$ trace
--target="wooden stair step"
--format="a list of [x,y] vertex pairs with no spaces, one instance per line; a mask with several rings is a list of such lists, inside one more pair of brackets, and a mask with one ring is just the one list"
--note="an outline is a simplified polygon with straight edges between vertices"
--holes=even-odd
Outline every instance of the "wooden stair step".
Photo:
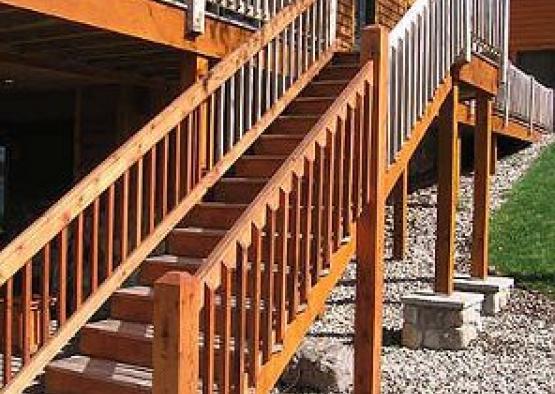
[[51,362],[46,368],[46,392],[58,394],[130,394],[151,393],[152,387],[152,370],[144,367],[102,359],[93,358],[77,355]]
[[321,117],[317,115],[300,114],[302,115],[284,115],[277,118],[270,126],[266,132],[270,134],[289,134],[306,135]]
[[235,177],[237,178],[223,178],[213,187],[211,196],[214,201],[222,201],[236,203],[249,203],[253,201],[258,194],[267,183],[269,179],[266,177],[258,178]]
[[286,159],[286,156],[274,155],[244,155],[234,164],[235,176],[240,177],[256,177],[260,178],[267,177],[271,177],[280,167]]
[[207,257],[222,238],[223,238],[227,231],[220,229],[187,227],[185,228],[176,228],[171,231],[167,238],[167,247],[170,254],[181,256],[201,258]]
[[334,96],[339,96],[344,89],[351,80],[333,80],[331,81],[313,81],[305,88],[301,94],[301,96],[308,97],[321,96],[325,97]]
[[338,64],[332,64],[327,66],[320,72],[316,78],[316,80],[342,80],[351,79],[355,77],[358,72],[360,68],[359,63],[342,63]]
[[172,271],[185,271],[194,274],[205,261],[203,258],[196,258],[172,255],[161,255],[147,258],[144,263],[143,263],[139,272],[139,284],[150,286],[166,273]]
[[118,290],[112,295],[110,305],[110,315],[112,319],[140,323],[153,323],[153,302],[154,292],[152,287],[148,286],[132,286],[134,287],[123,288]]
[[309,115],[322,115],[332,105],[336,98],[337,97],[299,97],[287,107],[285,114],[296,115],[304,114]]
[[290,155],[303,139],[305,135],[297,135],[287,134],[283,135],[273,134],[269,134],[265,135],[261,135],[255,143],[252,148],[255,154],[264,155]]
[[[203,202],[196,205],[180,224],[181,227],[207,227],[221,229],[230,229],[247,207],[247,204],[241,204],[218,202]],[[240,163],[252,156],[243,156],[236,164]]]
[[107,319],[101,321],[90,323],[84,326],[81,331],[79,347],[81,352],[87,356],[148,367],[152,367],[152,349],[153,329],[152,325],[148,324],[111,319]]
[[360,61],[360,54],[357,52],[337,52],[334,56],[332,60],[332,64],[358,64]]

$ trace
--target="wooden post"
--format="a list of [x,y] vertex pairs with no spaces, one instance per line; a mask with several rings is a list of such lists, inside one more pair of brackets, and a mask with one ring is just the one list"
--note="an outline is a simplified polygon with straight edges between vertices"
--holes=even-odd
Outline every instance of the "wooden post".
[[192,394],[197,392],[199,375],[199,335],[200,331],[199,320],[201,301],[201,284],[196,278],[187,273],[181,272],[169,272],[155,283],[154,304],[153,381],[153,394]]
[[[209,59],[194,53],[187,53],[182,57],[181,80],[181,89],[183,91],[191,86],[199,80],[206,76],[209,70]],[[209,160],[209,156],[213,149],[208,145],[210,144],[208,132],[208,103],[203,103],[199,108],[198,119],[196,119],[198,134],[198,141],[200,149],[199,156],[199,168],[200,172],[208,169]],[[199,177],[203,174],[199,173]]]
[[397,260],[405,259],[407,238],[408,194],[408,168],[406,168],[397,181],[393,190],[393,214],[394,218],[393,251],[393,257]]
[[363,125],[363,133],[371,133],[369,154],[371,162],[368,177],[369,203],[365,203],[361,217],[357,221],[357,241],[356,252],[358,256],[355,323],[355,380],[354,385],[356,394],[378,394],[380,390],[380,362],[382,342],[383,284],[384,227],[385,219],[384,173],[386,168],[386,156],[387,104],[388,37],[386,29],[380,26],[371,26],[363,29],[361,43],[361,60],[363,64],[371,58],[374,62],[373,87],[369,93],[371,116],[370,124]]
[[485,279],[488,274],[488,252],[489,218],[489,195],[491,154],[492,146],[492,115],[493,101],[491,97],[485,93],[479,92],[477,96],[476,105],[476,121],[474,151],[474,200],[473,223],[473,236],[471,260],[471,273],[473,277]]
[[459,182],[459,167],[460,163],[459,152],[460,139],[458,134],[457,110],[459,95],[458,85],[454,84],[452,90],[440,109],[439,120],[438,153],[438,196],[437,219],[436,255],[435,268],[435,291],[439,293],[451,294],[453,290],[453,285],[455,250],[456,207],[457,203]]

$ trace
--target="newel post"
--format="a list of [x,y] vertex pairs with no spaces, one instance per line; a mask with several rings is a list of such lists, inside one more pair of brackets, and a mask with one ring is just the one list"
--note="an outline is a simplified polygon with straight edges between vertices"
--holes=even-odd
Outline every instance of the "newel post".
[[181,272],[169,272],[156,282],[154,292],[154,332],[153,355],[153,394],[192,394],[197,392],[199,376],[199,317],[201,302],[201,284],[196,278],[187,273]]
[[386,167],[386,147],[388,84],[388,34],[385,28],[377,25],[363,28],[361,40],[361,60],[364,65],[370,58],[374,61],[373,81],[369,91],[370,115],[369,124],[362,125],[361,132],[369,137],[369,152],[368,191],[369,201],[365,203],[361,217],[357,221],[357,277],[355,327],[355,380],[354,385],[356,394],[378,394],[380,390],[380,363],[382,343],[383,290],[383,274],[385,204],[384,175]]

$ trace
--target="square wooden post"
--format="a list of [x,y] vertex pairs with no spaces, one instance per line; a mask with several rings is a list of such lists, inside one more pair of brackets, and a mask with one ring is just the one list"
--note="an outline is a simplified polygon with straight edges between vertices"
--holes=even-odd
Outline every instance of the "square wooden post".
[[474,199],[473,222],[473,235],[471,259],[471,276],[478,278],[485,279],[488,274],[488,250],[489,220],[489,195],[491,168],[492,136],[492,117],[493,101],[490,95],[482,92],[478,92],[476,103],[476,124],[474,140],[474,168],[475,172],[474,179]]
[[454,272],[456,211],[459,183],[459,167],[460,163],[459,150],[460,139],[458,130],[457,109],[459,98],[459,86],[454,84],[452,90],[440,109],[439,120],[438,153],[438,195],[437,218],[436,253],[435,262],[435,291],[444,294],[452,294],[454,286],[453,282]]
[[153,379],[153,394],[190,394],[197,393],[199,376],[199,348],[201,293],[201,284],[196,278],[187,273],[179,272],[171,272],[166,274],[155,283],[154,306]]
[[492,131],[491,138],[491,149],[490,170],[490,175],[495,175],[496,173],[496,169],[498,157],[498,155],[497,136]]
[[402,173],[397,181],[393,190],[393,207],[394,225],[393,232],[394,230],[393,239],[393,255],[394,259],[400,260],[404,259],[406,254],[407,234],[408,198],[408,167]]
[[368,173],[369,202],[365,204],[362,215],[357,221],[357,278],[355,324],[355,379],[354,386],[356,394],[378,394],[380,390],[381,371],[380,362],[382,343],[383,289],[383,274],[385,206],[384,175],[386,164],[387,101],[388,97],[387,85],[388,57],[388,33],[381,25],[363,28],[361,43],[361,60],[364,65],[371,58],[374,62],[373,84],[368,95],[371,116],[370,123],[363,126],[361,131],[370,135],[370,167]]

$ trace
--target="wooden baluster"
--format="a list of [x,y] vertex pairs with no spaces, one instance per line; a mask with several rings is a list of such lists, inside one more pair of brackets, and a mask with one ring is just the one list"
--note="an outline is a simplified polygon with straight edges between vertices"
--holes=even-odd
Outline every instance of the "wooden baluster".
[[235,345],[234,354],[235,362],[234,368],[235,374],[234,378],[235,392],[239,394],[244,392],[246,385],[245,375],[247,371],[246,357],[247,341],[247,302],[248,280],[248,249],[244,247],[240,246],[237,252],[237,258],[236,281],[237,285],[236,294],[236,315],[234,335],[235,337]]
[[120,244],[121,248],[120,252],[121,258],[122,263],[127,257],[129,249],[128,247],[129,243],[129,184],[130,178],[129,171],[126,171],[123,176],[122,182],[121,205],[121,235]]
[[215,362],[215,341],[216,319],[216,298],[214,290],[213,290],[205,286],[204,295],[204,337],[205,339],[203,365],[204,365],[203,380],[203,394],[211,394],[214,392],[215,372],[216,365]]
[[337,122],[337,128],[335,138],[335,142],[337,147],[335,155],[335,165],[333,178],[336,180],[334,190],[334,209],[333,214],[334,248],[337,250],[344,237],[343,230],[343,213],[344,185],[341,181],[345,182],[347,180],[343,176],[344,172],[345,150],[345,136],[347,125],[349,118],[345,120],[339,118]]
[[161,154],[162,154],[160,163],[161,169],[161,190],[160,190],[162,203],[161,208],[162,209],[161,218],[162,219],[166,216],[168,212],[169,202],[168,183],[169,175],[169,136],[170,135],[166,134],[163,139],[161,150]]
[[106,240],[106,256],[105,267],[106,279],[112,274],[114,263],[114,236],[115,232],[114,228],[115,220],[115,186],[113,183],[108,190],[107,197],[106,220],[107,231]]
[[3,332],[3,381],[4,385],[11,381],[12,375],[12,360],[13,338],[13,295],[13,278],[8,278],[4,285],[4,289]]
[[303,185],[302,200],[303,209],[301,213],[302,217],[302,244],[301,261],[302,281],[300,291],[300,301],[303,303],[307,303],[308,299],[308,295],[312,285],[312,278],[311,271],[313,267],[311,250],[312,238],[312,222],[314,198],[313,190],[314,178],[314,160],[305,159],[305,177]]
[[75,245],[74,250],[74,260],[75,264],[74,279],[74,299],[73,304],[75,311],[79,308],[83,299],[83,270],[84,232],[84,217],[82,212],[77,217],[75,224],[74,235],[74,241]]
[[42,309],[41,320],[41,343],[45,344],[48,340],[50,336],[50,290],[51,268],[51,246],[48,242],[43,249],[43,260],[41,276],[41,305]]
[[99,198],[96,198],[93,203],[92,208],[92,215],[90,247],[90,283],[91,293],[93,293],[98,289],[99,273],[98,267],[99,265],[99,233],[100,211],[100,202]]
[[194,133],[194,127],[193,114],[189,114],[184,122],[186,125],[186,154],[184,159],[185,161],[185,166],[187,177],[187,181],[186,194],[190,192],[193,187],[194,183],[194,140],[195,142]]
[[355,129],[353,133],[353,167],[353,187],[352,191],[354,203],[353,214],[354,218],[357,218],[361,214],[362,208],[363,195],[365,195],[363,178],[364,174],[363,167],[364,158],[363,147],[365,138],[363,134],[364,127],[363,123],[364,117],[364,98],[357,95],[355,119]]
[[313,211],[314,218],[312,256],[313,256],[311,260],[315,262],[313,278],[313,283],[317,283],[322,275],[323,271],[322,246],[323,246],[323,213],[324,189],[324,147],[317,144],[316,148],[315,195],[314,200],[315,204]]
[[143,212],[143,196],[144,192],[143,188],[144,168],[144,162],[142,156],[138,161],[137,165],[136,190],[136,218],[135,223],[136,227],[135,231],[136,245],[138,247],[142,240],[142,234]]
[[68,237],[68,229],[64,228],[58,236],[59,252],[58,293],[58,327],[61,327],[65,323],[67,314],[67,282],[68,278],[67,271]]
[[289,193],[280,190],[279,202],[279,206],[277,226],[278,233],[277,242],[277,260],[278,264],[277,283],[277,320],[276,339],[278,343],[282,343],[285,337],[287,321],[287,311],[286,307],[287,297],[287,290],[288,234],[289,230],[288,226],[289,220]]
[[[353,197],[354,178],[355,170],[354,134],[356,129],[355,114],[356,108],[354,109],[349,106],[348,108],[345,133],[345,163],[342,178],[345,181],[343,185],[344,202],[342,207],[343,225],[343,234],[346,235],[350,233],[350,226],[353,221],[353,208],[354,204]],[[357,93],[357,102],[359,97]]]
[[250,356],[249,367],[249,381],[251,386],[254,386],[259,373],[260,365],[260,348],[261,326],[261,302],[262,280],[262,262],[263,244],[262,231],[253,225],[252,228],[252,272],[250,276],[250,292],[251,306],[248,325],[249,329],[249,352]]
[[147,188],[148,192],[149,216],[149,233],[153,233],[156,223],[156,188],[157,190],[156,184],[157,176],[156,178],[157,160],[157,156],[156,147],[153,147],[150,151],[150,172],[148,180],[147,178],[148,184]]
[[23,365],[27,365],[31,358],[31,340],[33,335],[32,332],[32,312],[31,308],[32,298],[32,260],[25,264],[22,271],[23,278],[22,283],[21,312],[22,314],[22,359]]
[[299,281],[301,273],[300,264],[301,254],[300,256],[301,238],[301,204],[302,178],[293,174],[293,181],[292,194],[290,204],[290,220],[291,236],[289,244],[288,258],[290,270],[288,281],[289,320],[289,323],[293,321],[298,313],[300,301],[299,286]]
[[266,212],[267,221],[265,230],[266,232],[264,240],[264,258],[265,264],[264,279],[263,296],[265,311],[262,332],[262,341],[263,345],[262,349],[263,363],[268,362],[272,354],[274,341],[273,336],[274,285],[274,274],[273,269],[276,258],[276,245],[275,241],[276,227],[276,212],[270,208],[266,208]]
[[365,84],[361,110],[361,129],[360,133],[362,137],[360,149],[361,149],[361,181],[362,201],[360,205],[361,213],[363,206],[369,202],[370,195],[368,179],[369,181],[369,173],[372,163],[372,158],[370,154],[372,145],[372,132],[373,123],[371,123],[371,117],[373,116],[374,106],[373,97],[371,93],[373,88],[367,80]]
[[232,274],[231,269],[224,265],[222,267],[222,296],[222,310],[220,314],[221,323],[220,324],[220,333],[221,343],[220,348],[221,356],[221,371],[220,392],[223,394],[230,394],[231,384],[231,345],[232,327],[231,323],[232,319],[231,311],[232,303]]
[[326,186],[324,196],[324,225],[323,244],[324,268],[329,269],[331,262],[331,258],[333,251],[333,203],[334,205],[333,196],[334,193],[335,147],[334,135],[328,129],[327,134],[327,143],[325,149],[325,163],[324,182]]
[[156,282],[154,294],[154,328],[153,351],[153,394],[166,394],[197,393],[199,378],[199,356],[200,314],[202,287],[198,279],[187,273],[179,272],[169,272]]

